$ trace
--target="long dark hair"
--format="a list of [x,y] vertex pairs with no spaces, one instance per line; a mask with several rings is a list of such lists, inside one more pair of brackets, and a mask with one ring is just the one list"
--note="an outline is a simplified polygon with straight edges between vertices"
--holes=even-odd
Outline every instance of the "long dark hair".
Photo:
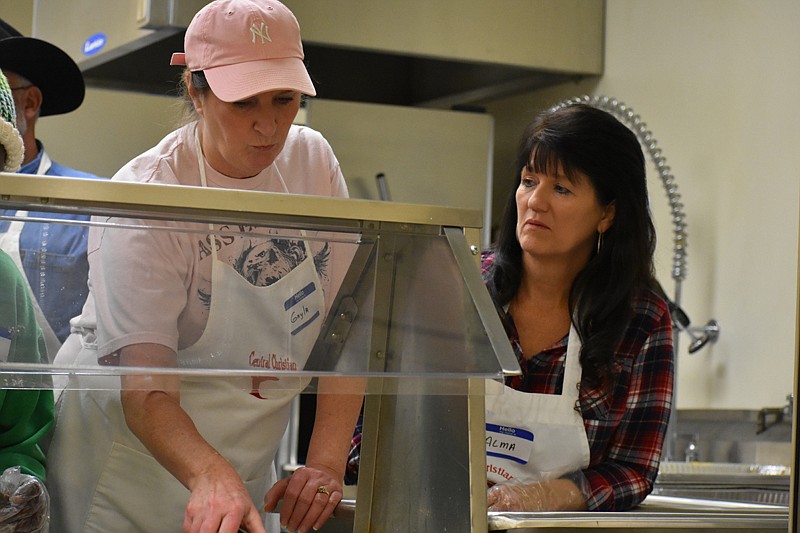
[[602,206],[615,202],[615,217],[612,225],[602,236],[602,247],[588,262],[573,282],[569,297],[570,315],[583,343],[580,359],[587,384],[609,392],[612,385],[614,350],[630,319],[633,302],[637,295],[654,285],[653,255],[655,248],[655,229],[650,215],[646,181],[645,161],[640,144],[634,133],[609,113],[583,103],[550,110],[538,115],[526,130],[521,140],[515,165],[516,183],[508,198],[494,248],[495,255],[494,264],[488,275],[487,286],[499,306],[509,304],[519,288],[522,274],[522,251],[516,235],[517,213],[515,195],[523,169],[532,165],[535,172],[551,174],[560,166],[569,179],[576,179],[578,172],[588,177]]

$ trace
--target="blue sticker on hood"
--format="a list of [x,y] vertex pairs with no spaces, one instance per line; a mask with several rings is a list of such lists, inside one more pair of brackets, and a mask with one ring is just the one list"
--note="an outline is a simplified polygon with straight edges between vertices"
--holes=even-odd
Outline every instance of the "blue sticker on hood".
[[106,35],[102,33],[98,33],[93,35],[86,40],[83,45],[83,54],[87,56],[93,55],[99,52],[105,45],[107,41]]

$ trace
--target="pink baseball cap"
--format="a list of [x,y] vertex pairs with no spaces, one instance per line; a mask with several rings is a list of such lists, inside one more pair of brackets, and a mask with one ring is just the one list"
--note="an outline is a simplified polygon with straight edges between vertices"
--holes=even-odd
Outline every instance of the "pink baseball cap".
[[185,52],[172,54],[170,65],[184,65],[191,71],[203,71],[214,94],[223,101],[230,102],[241,100],[266,91],[279,90],[295,90],[311,96],[317,95],[303,61],[304,57],[298,22],[292,12],[278,0],[215,0],[198,11],[186,31],[184,42]]

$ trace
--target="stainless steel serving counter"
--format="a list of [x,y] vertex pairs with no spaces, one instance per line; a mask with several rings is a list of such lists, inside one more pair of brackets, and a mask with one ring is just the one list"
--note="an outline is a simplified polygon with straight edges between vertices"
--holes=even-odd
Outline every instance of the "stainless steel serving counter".
[[[552,531],[556,533],[590,528],[602,531],[616,531],[622,529],[626,531],[708,531],[788,531],[789,509],[785,506],[730,502],[650,495],[638,508],[625,512],[550,512],[534,513],[494,512],[488,513],[489,531],[511,531],[519,533]],[[346,499],[339,504],[333,518],[322,529],[322,533],[352,532],[356,500]]]
[[[737,531],[772,532],[789,530],[789,477],[791,468],[780,465],[758,465],[733,463],[675,462],[663,462],[652,493],[635,509],[624,512],[492,512],[488,513],[488,530],[518,533],[543,532],[563,533],[567,531],[593,529],[604,531],[697,531]],[[322,529],[323,533],[352,533],[356,502],[354,487],[346,487],[345,498],[338,506],[333,519]]]
[[[512,531],[516,533],[553,531],[558,533],[573,530],[598,529],[602,531],[738,531],[789,531],[789,467],[777,465],[755,465],[724,463],[683,463],[663,462],[653,492],[635,509],[624,512],[488,512],[488,531]],[[323,530],[327,533],[351,532],[356,500],[345,500],[337,509],[336,518]]]

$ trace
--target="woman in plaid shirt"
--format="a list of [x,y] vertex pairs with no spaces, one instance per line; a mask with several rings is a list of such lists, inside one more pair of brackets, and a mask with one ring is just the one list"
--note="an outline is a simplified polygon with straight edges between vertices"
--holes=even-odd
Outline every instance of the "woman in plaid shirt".
[[489,511],[594,510],[626,510],[640,503],[651,491],[657,473],[671,408],[674,372],[671,321],[666,302],[656,294],[653,270],[655,231],[649,212],[644,156],[636,136],[609,113],[579,103],[550,110],[537,117],[523,136],[516,163],[517,187],[509,197],[495,247],[483,255],[483,276],[504,322],[523,375],[507,378],[504,386],[490,381],[502,394],[487,393],[487,458]]

